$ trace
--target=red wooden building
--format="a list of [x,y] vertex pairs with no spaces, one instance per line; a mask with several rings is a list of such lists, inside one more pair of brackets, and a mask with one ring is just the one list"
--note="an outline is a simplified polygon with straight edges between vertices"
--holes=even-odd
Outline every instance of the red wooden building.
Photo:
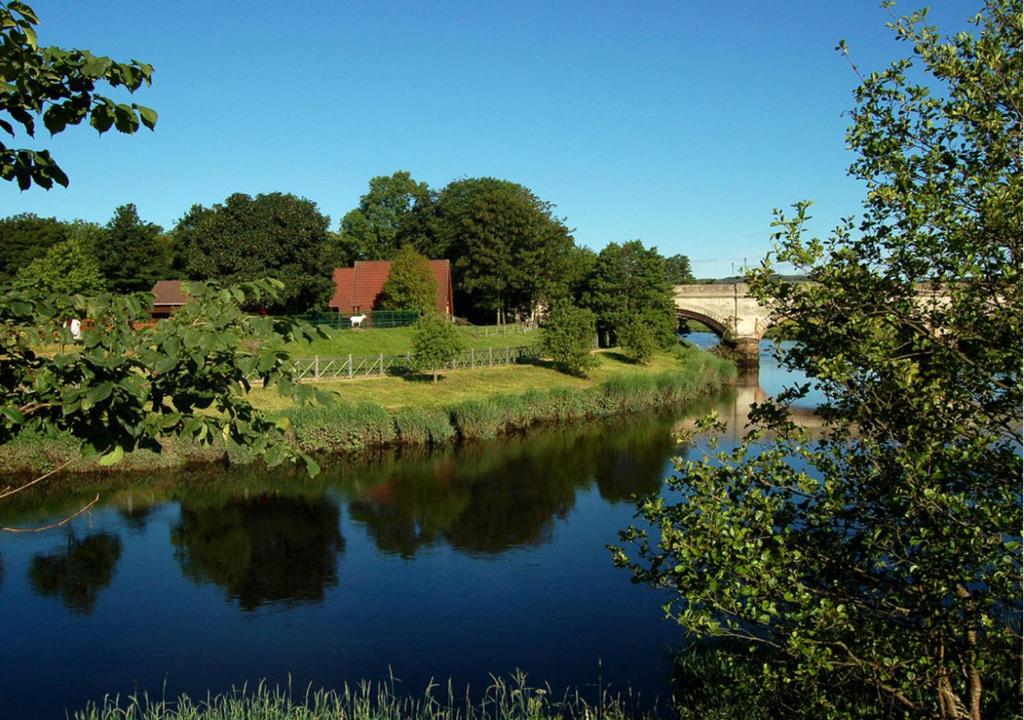
[[[379,308],[384,285],[390,273],[391,261],[356,261],[352,268],[335,268],[333,275],[335,290],[329,306],[345,315],[368,313]],[[454,315],[453,292],[450,264],[448,260],[428,260],[437,282],[438,291],[436,308],[447,317]]]
[[162,280],[156,282],[153,287],[154,303],[150,316],[155,319],[170,317],[172,313],[187,302],[187,298],[183,293],[181,288],[183,280]]

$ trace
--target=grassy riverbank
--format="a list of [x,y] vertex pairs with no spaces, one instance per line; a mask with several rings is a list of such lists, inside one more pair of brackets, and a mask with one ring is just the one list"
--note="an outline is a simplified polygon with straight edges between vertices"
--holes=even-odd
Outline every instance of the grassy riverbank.
[[[616,351],[598,352],[599,364],[587,379],[568,376],[543,364],[470,369],[448,372],[436,386],[426,379],[388,376],[320,383],[319,387],[335,394],[332,402],[298,408],[271,391],[254,390],[253,403],[274,416],[286,416],[291,422],[294,441],[306,451],[319,454],[354,453],[389,445],[424,445],[489,438],[522,431],[535,424],[576,421],[678,404],[709,394],[729,382],[734,375],[733,365],[694,348],[681,348],[675,353],[659,353],[648,366],[634,365]],[[145,470],[214,462],[246,463],[251,459],[245,449],[221,445],[205,447],[174,440],[164,443],[162,452],[140,451],[128,454],[118,470]],[[0,448],[0,474],[25,474],[45,472],[75,457],[75,447],[69,440],[24,437]],[[67,469],[73,473],[99,470],[95,463],[75,462]]]
[[346,685],[340,691],[270,688],[260,683],[252,692],[244,690],[196,700],[183,696],[171,701],[145,697],[133,697],[126,700],[111,699],[102,705],[92,705],[73,714],[74,720],[254,720],[441,720],[549,720],[554,717],[568,720],[602,718],[619,720],[657,717],[651,712],[635,712],[622,697],[601,697],[600,705],[590,703],[577,693],[554,698],[549,689],[527,686],[525,675],[519,675],[508,681],[496,677],[480,699],[474,700],[455,691],[451,684],[440,688],[435,684],[419,697],[399,697],[392,685],[362,683],[354,687]]

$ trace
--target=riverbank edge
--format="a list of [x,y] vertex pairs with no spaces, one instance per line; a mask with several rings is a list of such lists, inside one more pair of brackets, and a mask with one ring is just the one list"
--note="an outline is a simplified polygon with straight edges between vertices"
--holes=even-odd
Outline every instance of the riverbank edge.
[[[700,399],[730,384],[736,377],[736,365],[699,350],[681,356],[679,370],[656,372],[626,371],[591,387],[534,389],[521,393],[496,393],[485,397],[429,407],[403,407],[391,410],[373,402],[341,403],[291,408],[275,414],[288,418],[290,439],[303,451],[321,458],[336,456],[353,457],[391,447],[434,446],[488,439],[527,432],[530,428],[642,412],[679,405]],[[128,453],[120,464],[103,469],[94,461],[75,460],[78,448],[69,438],[23,437],[0,447],[0,474],[19,476],[45,473],[71,460],[65,472],[78,474],[167,469],[214,464],[247,464],[256,460],[246,448],[220,442],[207,446],[175,439],[164,441],[160,453],[144,450]]]

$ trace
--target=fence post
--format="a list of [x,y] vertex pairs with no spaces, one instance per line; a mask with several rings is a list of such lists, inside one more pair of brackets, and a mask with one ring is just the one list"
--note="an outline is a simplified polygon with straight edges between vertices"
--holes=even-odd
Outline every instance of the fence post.
[[489,366],[493,366],[493,348],[488,347]]
[[406,356],[406,369],[411,371],[412,367],[411,357],[411,353],[407,351]]
[[314,355],[314,379],[320,379],[319,357],[318,355]]
[[382,377],[385,374],[384,369],[384,362],[383,357],[384,359],[383,353],[379,354],[380,369],[379,373]]
[[471,348],[470,351],[470,356],[471,361],[470,366],[471,368],[475,368],[475,353],[473,348]]
[[352,354],[348,354],[348,376],[350,380],[353,376],[353,367]]

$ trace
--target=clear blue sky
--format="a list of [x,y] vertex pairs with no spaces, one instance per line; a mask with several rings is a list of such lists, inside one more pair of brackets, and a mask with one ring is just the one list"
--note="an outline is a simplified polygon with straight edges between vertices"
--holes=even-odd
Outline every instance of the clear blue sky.
[[[667,254],[689,254],[697,276],[727,276],[733,263],[754,262],[769,249],[771,209],[813,198],[820,233],[858,210],[863,190],[844,173],[852,158],[842,139],[857,78],[833,47],[844,37],[861,69],[878,69],[908,50],[885,27],[887,13],[868,0],[802,0],[746,2],[470,1],[173,2],[142,3],[36,0],[41,41],[155,65],[154,85],[134,98],[161,113],[156,133],[98,135],[85,125],[50,139],[42,127],[37,147],[49,147],[71,177],[71,188],[20,192],[12,182],[0,186],[0,215],[25,212],[106,222],[117,205],[133,201],[144,218],[170,228],[193,203],[212,204],[235,192],[289,192],[312,199],[336,224],[358,201],[370,177],[404,169],[437,189],[461,177],[491,176],[518,181],[557,206],[580,242],[598,250],[609,242],[638,238]],[[945,31],[962,30],[981,0],[936,0],[930,18]],[[917,6],[902,1],[896,12],[908,13]]]

